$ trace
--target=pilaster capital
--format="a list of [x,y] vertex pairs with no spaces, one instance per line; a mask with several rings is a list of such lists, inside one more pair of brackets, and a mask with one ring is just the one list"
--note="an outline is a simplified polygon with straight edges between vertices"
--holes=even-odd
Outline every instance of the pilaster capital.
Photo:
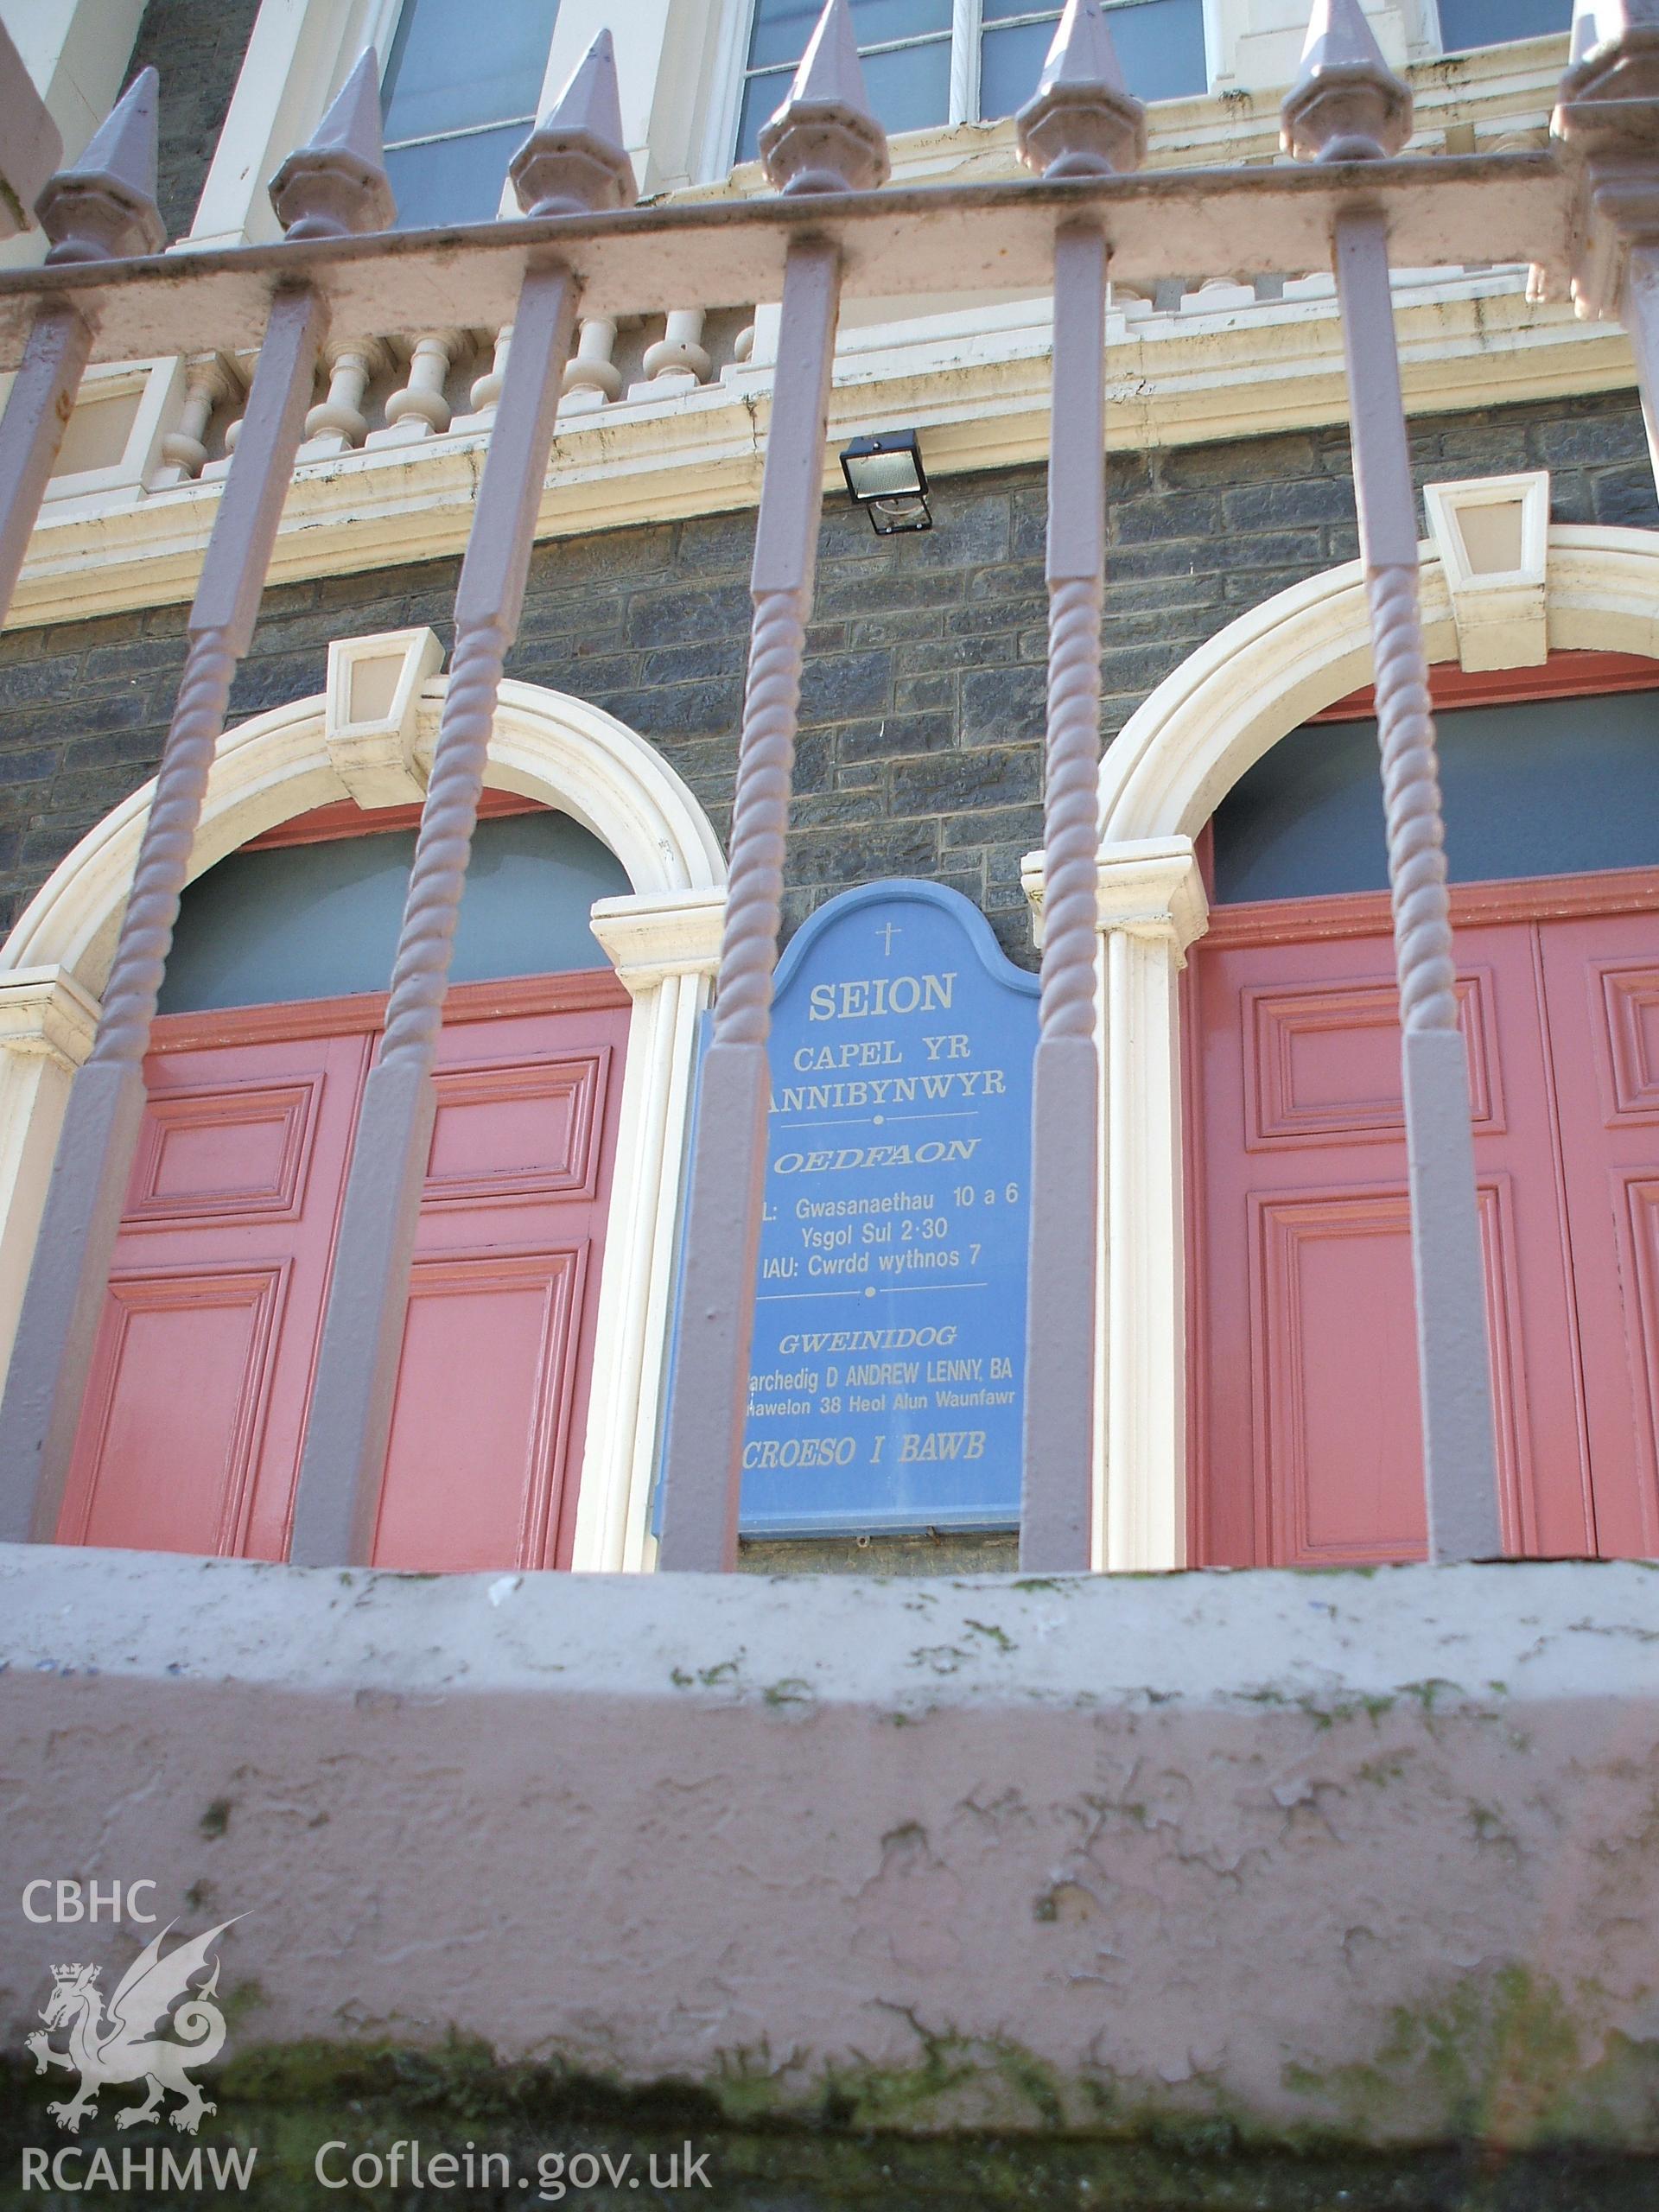
[[[1208,903],[1192,839],[1184,836],[1115,842],[1101,847],[1097,865],[1097,925],[1103,934],[1116,932],[1167,943],[1179,958],[1208,927]],[[1021,884],[1032,909],[1034,942],[1042,943],[1045,886],[1042,854],[1029,855],[1022,864]]]
[[45,965],[0,974],[0,1049],[23,1058],[45,1058],[69,1073],[82,1065],[91,1052],[101,1009],[99,1003],[65,968]]
[[672,975],[699,975],[712,977],[718,967],[727,895],[723,887],[620,896],[595,902],[589,926],[615,968],[620,981],[633,995],[654,988]]

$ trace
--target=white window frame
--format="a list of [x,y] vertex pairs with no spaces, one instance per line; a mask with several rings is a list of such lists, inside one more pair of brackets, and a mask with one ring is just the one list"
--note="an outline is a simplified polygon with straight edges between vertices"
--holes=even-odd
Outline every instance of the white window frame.
[[[926,32],[881,42],[868,51],[883,54],[939,43],[948,36],[950,47],[950,90],[948,118],[939,129],[979,120],[982,35],[988,29],[1008,29],[1025,22],[1059,18],[1064,0],[1028,0],[1017,14],[987,25],[983,19],[983,0],[953,0],[950,30]],[[758,0],[732,0],[723,28],[724,46],[720,82],[728,89],[718,114],[711,118],[709,175],[721,175],[735,165],[743,103],[752,73],[748,65]],[[1218,0],[1199,0],[1208,78],[1213,79],[1216,66]],[[1147,0],[1102,0],[1108,11],[1147,3]],[[782,67],[765,72],[787,82]]]

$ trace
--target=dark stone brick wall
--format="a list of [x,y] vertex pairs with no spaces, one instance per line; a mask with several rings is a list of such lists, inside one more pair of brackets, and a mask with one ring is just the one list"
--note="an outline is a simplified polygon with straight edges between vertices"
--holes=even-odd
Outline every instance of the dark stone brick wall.
[[132,73],[152,62],[161,73],[158,199],[169,238],[177,238],[189,231],[257,11],[258,0],[149,0],[134,48]]
[[[803,703],[798,783],[788,862],[791,921],[836,890],[882,875],[919,874],[953,883],[983,907],[1014,957],[1032,963],[1017,863],[1039,842],[1045,605],[1041,471],[940,479],[932,533],[879,542],[861,517],[835,502],[826,517]],[[596,534],[538,548],[511,675],[575,693],[608,709],[660,747],[725,830],[732,785],[747,626],[752,512]],[[1249,606],[1357,552],[1346,433],[1331,430],[1112,458],[1110,556],[1104,631],[1105,731],[1109,736],[1187,652]],[[182,657],[184,608],[174,607],[0,638],[0,898],[8,924],[69,846],[155,767]],[[1458,477],[1548,465],[1556,520],[1659,525],[1639,411],[1626,395],[1419,422],[1413,435],[1419,475]],[[321,690],[330,638],[428,622],[448,640],[454,561],[330,578],[273,591],[233,696],[233,718]]]

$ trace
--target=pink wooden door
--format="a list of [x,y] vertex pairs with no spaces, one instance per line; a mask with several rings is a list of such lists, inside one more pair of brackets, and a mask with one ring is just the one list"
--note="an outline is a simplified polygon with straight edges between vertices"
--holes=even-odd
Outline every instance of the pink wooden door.
[[[1212,1564],[1314,1564],[1421,1557],[1425,1541],[1397,1023],[1386,899],[1360,896],[1221,908],[1191,969],[1188,1080],[1192,1556]],[[1649,914],[1659,879],[1641,874],[1463,887],[1455,893],[1461,1016],[1470,1051],[1478,1177],[1484,1224],[1507,1544],[1548,1555],[1656,1548],[1627,1492],[1653,1499],[1650,1361],[1631,1357],[1659,1307],[1626,1294],[1622,1326],[1607,1329],[1643,1249],[1649,1282],[1659,1247],[1638,1205],[1609,1200],[1610,1178],[1633,1191],[1659,1158],[1654,1125],[1612,1109],[1617,1031],[1605,1016],[1607,973],[1659,977],[1659,929]],[[1645,1438],[1647,1475],[1633,1477],[1632,1424]],[[1659,988],[1652,1036],[1659,1076]]]
[[[59,1535],[63,1541],[279,1558],[286,1552],[303,1426],[353,1128],[385,1006],[379,995],[160,1020],[146,1071],[150,1095]],[[568,1564],[627,1023],[626,995],[607,972],[457,988],[447,1001],[435,1134],[374,1559],[380,1564],[432,1568]]]
[[1541,931],[1542,969],[1562,1141],[1560,1163],[1570,1254],[1578,1302],[1582,1423],[1591,1465],[1599,1550],[1609,1556],[1659,1556],[1659,1469],[1655,1452],[1659,1415],[1659,916],[1626,915],[1554,920]]

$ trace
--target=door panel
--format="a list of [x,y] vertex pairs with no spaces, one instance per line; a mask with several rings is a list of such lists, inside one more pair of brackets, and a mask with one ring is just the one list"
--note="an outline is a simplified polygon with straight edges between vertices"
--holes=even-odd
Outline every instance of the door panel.
[[1252,1372],[1262,1377],[1256,1408],[1257,1523],[1274,1563],[1315,1565],[1422,1556],[1427,1543],[1421,1477],[1421,1419],[1414,1393],[1394,1387],[1394,1377],[1414,1370],[1408,1207],[1403,1192],[1366,1193],[1351,1189],[1297,1198],[1251,1198],[1256,1263],[1252,1291]]
[[[1193,1344],[1203,1352],[1192,1380],[1192,1556],[1210,1563],[1282,1565],[1421,1557],[1426,1538],[1395,985],[1386,902],[1363,897],[1217,909],[1212,935],[1195,952],[1187,1001],[1198,1048],[1188,1058],[1192,1142],[1200,1146],[1192,1222]],[[1507,1546],[1516,1551],[1573,1554],[1592,1548],[1573,1282],[1566,1258],[1541,979],[1530,925],[1460,927],[1458,936],[1459,1020],[1469,1050]]]
[[351,1134],[368,1061],[371,1037],[357,1034],[216,1042],[152,1052],[145,1065],[149,1094],[60,1526],[60,1540],[279,1559],[284,1554],[306,1407]]
[[[568,1464],[586,1250],[504,1257],[483,1252],[417,1262],[414,1270],[398,1394],[372,1554],[374,1564],[423,1570],[540,1566],[547,1559],[560,1483]],[[455,1377],[471,1369],[499,1378],[487,1394],[457,1389]]]
[[605,1216],[608,1204],[627,1016],[622,1007],[502,1016],[445,1026],[436,1078],[439,1103],[423,1208],[395,1414],[373,1551],[375,1564],[402,1567],[562,1566],[569,1557]]
[[60,1541],[115,1547],[234,1554],[245,1548],[251,1495],[251,1477],[264,1440],[271,1373],[289,1268],[280,1264],[265,1269],[206,1268],[162,1275],[116,1275],[110,1285],[111,1311],[89,1385],[82,1434],[86,1471],[65,1508]]
[[[149,1095],[60,1531],[60,1541],[278,1558],[283,1556],[353,1132],[385,1001],[378,996],[162,1020],[146,1071]],[[448,996],[437,1075],[438,1108],[423,1199],[400,1380],[373,1553],[378,1564],[423,1569],[564,1565],[569,1553],[627,1023],[626,995],[607,974],[458,988]]]
[[1580,1339],[1599,1549],[1611,1555],[1659,1554],[1659,1466],[1656,1465],[1656,1416],[1659,1410],[1659,922],[1649,915],[1553,922],[1542,929],[1542,962],[1564,1141],[1562,1164],[1571,1262],[1580,1308]]

